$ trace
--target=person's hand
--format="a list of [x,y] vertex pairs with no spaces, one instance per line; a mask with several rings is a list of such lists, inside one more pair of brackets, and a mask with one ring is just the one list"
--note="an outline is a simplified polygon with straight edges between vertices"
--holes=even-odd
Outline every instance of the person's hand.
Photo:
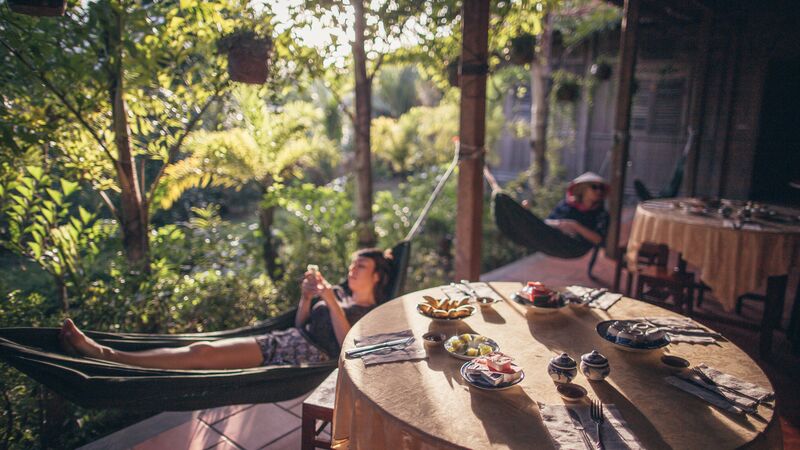
[[573,235],[577,234],[576,227],[578,224],[575,220],[563,219],[556,220],[552,219],[549,219],[545,221],[547,225],[551,226],[568,235]]
[[335,301],[335,296],[333,293],[331,284],[317,271],[309,271],[305,273],[303,281],[301,285],[302,299],[309,300],[316,296],[321,297],[325,302]]

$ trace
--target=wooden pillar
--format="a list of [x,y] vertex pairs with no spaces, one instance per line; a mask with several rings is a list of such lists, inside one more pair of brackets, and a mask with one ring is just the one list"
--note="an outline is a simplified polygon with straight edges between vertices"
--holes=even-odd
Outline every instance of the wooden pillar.
[[684,191],[688,196],[695,196],[697,190],[696,186],[698,167],[700,144],[703,135],[707,77],[710,52],[711,29],[713,17],[711,11],[705,11],[698,35],[698,44],[694,61],[692,84],[692,95],[689,114],[690,144],[685,166]]
[[629,154],[629,150],[631,106],[636,60],[637,41],[640,0],[625,0],[621,32],[619,66],[618,71],[619,75],[615,119],[615,130],[613,139],[611,173],[611,190],[609,199],[610,221],[608,235],[606,241],[606,255],[612,258],[616,258],[620,237],[621,214],[624,196],[625,175]]
[[460,81],[461,92],[460,109],[460,146],[461,156],[457,192],[455,275],[456,279],[478,280],[480,274],[483,203],[483,177],[485,133],[486,84],[488,44],[489,0],[464,0],[462,8],[463,25],[462,32],[461,74]]

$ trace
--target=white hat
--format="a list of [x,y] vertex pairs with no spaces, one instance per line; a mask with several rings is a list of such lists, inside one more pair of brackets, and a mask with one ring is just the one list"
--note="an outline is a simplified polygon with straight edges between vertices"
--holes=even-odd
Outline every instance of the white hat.
[[608,182],[604,178],[597,174],[589,171],[577,177],[570,182],[569,186],[571,187],[575,186],[579,184],[588,183],[599,183],[608,186]]

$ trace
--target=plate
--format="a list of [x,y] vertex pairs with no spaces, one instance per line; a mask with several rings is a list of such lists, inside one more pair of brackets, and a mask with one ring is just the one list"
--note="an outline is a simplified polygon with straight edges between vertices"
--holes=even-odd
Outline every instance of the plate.
[[[618,343],[614,337],[609,336],[607,331],[612,323],[616,322],[616,320],[609,320],[598,323],[596,327],[597,332],[602,338],[611,343],[621,350],[633,352],[647,352],[659,349],[664,347],[670,343],[670,339],[666,336],[662,339],[657,341],[640,343],[641,344],[626,344]],[[622,323],[627,321],[618,321]]]
[[[480,354],[473,356],[469,356],[464,353],[453,351],[450,350],[452,342],[458,340],[462,340],[461,336],[469,335],[471,342],[464,347],[464,352],[469,348],[474,348],[478,349],[480,344],[484,344],[490,347],[492,352],[499,351],[499,345],[492,339],[481,335],[465,333],[466,334],[457,335],[450,337],[444,344],[444,348],[450,355],[459,359],[470,360],[480,356]],[[475,342],[476,337],[480,339],[480,342]]]
[[527,299],[525,295],[520,292],[514,294],[513,299],[518,303],[528,307],[533,313],[538,314],[550,314],[558,311],[568,306],[568,301],[567,303],[564,299],[562,294],[561,298],[562,306],[554,307],[544,307],[535,305]]
[[463,379],[473,386],[479,389],[492,391],[503,390],[510,388],[522,381],[525,377],[525,372],[521,370],[521,377],[511,382],[503,383],[496,386],[490,384],[480,379],[474,379],[466,374],[466,368],[470,365],[476,363],[472,361],[468,361],[461,367],[460,372]]
[[474,315],[477,309],[474,305],[463,305],[468,307],[472,310],[468,315],[460,317],[455,318],[443,317],[440,318],[434,317],[420,310],[420,305],[421,305],[426,303],[422,302],[417,304],[416,308],[417,313],[425,317],[435,321],[442,321],[446,322],[451,321],[457,321],[465,319]]

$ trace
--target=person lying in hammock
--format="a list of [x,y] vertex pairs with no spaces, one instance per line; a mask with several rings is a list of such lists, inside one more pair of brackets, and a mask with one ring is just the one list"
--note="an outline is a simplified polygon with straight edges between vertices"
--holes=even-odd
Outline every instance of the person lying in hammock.
[[342,286],[333,286],[312,266],[305,274],[301,286],[301,296],[295,319],[295,326],[286,330],[273,331],[262,336],[233,338],[210,342],[198,342],[184,347],[156,349],[132,352],[120,351],[99,344],[80,331],[71,319],[66,319],[58,337],[66,351],[84,356],[147,368],[172,369],[234,369],[283,364],[295,365],[312,362],[322,362],[338,357],[343,340],[353,324],[383,300],[385,289],[389,282],[391,266],[390,257],[378,249],[362,249],[354,253],[348,271],[347,282]]
[[570,182],[564,199],[558,203],[546,219],[542,220],[531,214],[527,214],[524,224],[526,240],[519,242],[534,251],[541,251],[549,255],[564,258],[573,258],[581,256],[604,241],[609,217],[604,207],[605,195],[609,186],[603,178],[593,172],[586,172]]

